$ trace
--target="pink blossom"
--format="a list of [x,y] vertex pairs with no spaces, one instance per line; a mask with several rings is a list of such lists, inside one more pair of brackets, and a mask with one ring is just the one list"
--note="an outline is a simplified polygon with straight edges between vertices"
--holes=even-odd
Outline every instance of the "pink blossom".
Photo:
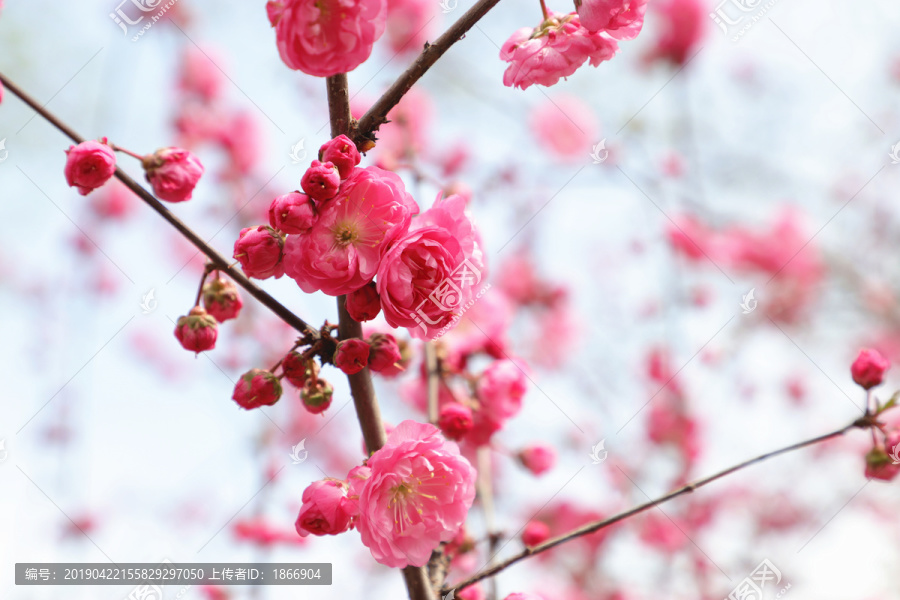
[[378,372],[394,369],[398,363],[402,362],[402,356],[399,345],[393,335],[389,333],[375,333],[369,337],[370,352],[369,357],[369,366],[371,370]]
[[90,206],[93,212],[98,216],[102,218],[115,219],[124,219],[130,214],[137,205],[137,201],[132,191],[118,180],[111,180],[110,185],[105,187],[101,193],[95,194],[91,197]]
[[863,349],[851,366],[851,372],[854,382],[867,390],[882,383],[884,374],[890,365],[889,361],[876,350],[870,349]]
[[337,197],[320,206],[320,214],[313,228],[306,234],[288,236],[285,246],[284,268],[286,273],[295,280],[303,291],[309,293],[319,290],[334,296],[350,293],[360,288],[373,279],[385,252],[392,242],[408,230],[412,215],[418,213],[418,206],[406,190],[402,181],[396,174],[373,167],[355,169],[349,178],[342,184]]
[[315,222],[316,217],[313,203],[308,195],[297,192],[292,192],[275,198],[269,206],[268,213],[270,226],[287,234],[300,234],[308,232]]
[[387,115],[389,122],[379,130],[378,142],[374,150],[378,165],[389,170],[397,168],[400,164],[410,161],[425,151],[429,143],[429,127],[433,118],[434,108],[430,96],[419,88],[413,87]]
[[553,468],[556,462],[556,452],[550,447],[544,444],[533,444],[521,450],[518,454],[518,458],[523,466],[537,476],[541,475]]
[[438,421],[437,423],[441,430],[448,439],[454,440],[458,440],[462,438],[471,431],[474,425],[472,409],[458,402],[449,402],[440,409]]
[[223,73],[217,65],[222,65],[222,59],[214,50],[207,48],[202,50],[193,44],[187,44],[183,54],[180,75],[178,84],[180,89],[188,93],[198,96],[205,102],[209,102],[216,98],[220,93],[225,80]]
[[522,540],[525,546],[532,547],[540,544],[550,538],[550,530],[548,525],[541,521],[532,520],[527,523],[522,534]]
[[480,413],[487,418],[494,422],[501,423],[516,415],[521,409],[521,404],[528,387],[528,377],[523,365],[510,359],[504,359],[493,362],[480,377],[477,384],[477,393],[481,406]]
[[693,53],[695,48],[703,38],[708,20],[708,7],[703,0],[662,0],[654,4],[654,8],[661,19],[661,31],[658,35],[656,44],[647,57],[650,60],[665,60],[677,65],[683,65]]
[[319,160],[323,162],[331,162],[337,167],[341,179],[346,179],[351,175],[353,168],[359,164],[361,160],[361,156],[356,146],[352,140],[345,135],[342,134],[330,140],[321,146],[319,152]]
[[590,31],[604,30],[611,36],[620,40],[629,40],[635,38],[641,30],[644,20],[644,15],[646,10],[647,0],[576,0],[577,13],[583,26]]
[[224,171],[224,179],[233,179],[250,174],[262,155],[264,142],[257,118],[250,111],[242,110],[227,116],[224,124],[220,124],[216,132],[218,140],[227,152],[229,162]]
[[559,95],[540,104],[532,114],[530,120],[533,131],[541,144],[563,159],[582,159],[589,154],[598,137],[597,124],[593,111],[587,104],[576,96],[566,95]]
[[278,51],[284,63],[290,68],[315,76],[326,77],[351,71],[368,59],[374,43],[384,32],[386,17],[386,0],[285,0],[279,3],[270,2],[266,10],[276,30]]
[[105,137],[98,141],[85,141],[66,150],[66,162],[64,171],[67,182],[70,187],[76,187],[82,196],[86,195],[103,185],[112,178],[116,168],[116,158],[112,149],[108,144]]
[[500,58],[510,64],[504,74],[503,85],[524,89],[533,84],[550,86],[571,75],[588,59],[593,67],[611,58],[618,52],[618,43],[601,32],[591,32],[581,25],[578,14],[553,14],[536,28],[523,28],[516,31],[501,47]]
[[187,316],[181,316],[176,323],[175,336],[184,348],[197,353],[214,349],[218,332],[216,319],[210,315],[202,307],[194,306]]
[[222,277],[218,277],[204,285],[202,296],[204,307],[207,311],[211,315],[220,323],[237,317],[243,305],[242,300],[235,284],[231,281]]
[[301,187],[310,197],[318,203],[321,203],[331,199],[337,194],[341,184],[341,178],[337,168],[333,163],[327,162],[323,163],[317,160],[313,160],[310,167],[306,171],[301,180]]
[[476,293],[472,285],[462,285],[462,295],[445,295],[444,300],[449,306],[436,303],[428,297],[441,285],[446,285],[451,275],[461,268],[466,268],[471,273],[477,270],[483,279],[485,269],[479,234],[465,212],[465,202],[459,195],[438,199],[432,207],[417,219],[406,236],[398,240],[386,254],[378,270],[377,286],[385,319],[392,327],[407,327],[413,337],[433,339],[452,325],[457,316],[453,309],[466,305]]
[[254,368],[242,375],[235,386],[232,398],[240,407],[248,410],[262,406],[274,405],[280,398],[282,394],[282,387],[277,377],[267,370]]
[[347,295],[346,302],[346,308],[351,317],[355,320],[361,322],[372,320],[380,313],[381,307],[380,300],[374,281],[369,283],[355,291]]
[[151,184],[155,195],[162,200],[172,202],[181,202],[191,199],[193,190],[203,173],[204,169],[198,158],[187,150],[176,148],[163,148],[150,155],[145,156],[142,161],[147,181]]
[[285,264],[282,260],[284,242],[282,236],[270,227],[261,225],[257,227],[250,227],[242,229],[234,245],[233,257],[239,261],[243,270],[247,276],[259,279],[265,279],[271,277],[279,278],[285,273]]
[[305,537],[310,534],[319,536],[326,535],[335,535],[349,530],[351,526],[351,518],[355,508],[347,496],[348,486],[347,482],[333,479],[327,479],[314,482],[305,489],[302,495],[303,503],[295,524],[298,535]]
[[367,366],[370,348],[367,342],[358,338],[352,338],[338,342],[333,359],[335,366],[348,375],[356,374]]
[[435,19],[439,3],[431,0],[388,0],[388,8],[386,28],[386,34],[391,50],[396,53],[408,52],[417,53],[421,51],[425,43],[433,38]]
[[389,567],[424,566],[439,543],[452,540],[463,523],[474,499],[476,472],[465,458],[461,456],[456,443],[445,441],[435,426],[407,420],[399,424],[388,437],[386,445],[374,453],[367,461],[372,476],[365,480],[359,493],[359,516],[357,525],[363,544],[368,547],[376,561]]

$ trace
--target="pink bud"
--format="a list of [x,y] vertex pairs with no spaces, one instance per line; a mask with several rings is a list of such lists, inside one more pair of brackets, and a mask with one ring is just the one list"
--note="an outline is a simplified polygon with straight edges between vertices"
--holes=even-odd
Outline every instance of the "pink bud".
[[458,402],[453,402],[444,405],[441,409],[439,414],[438,425],[447,438],[453,440],[459,440],[469,432],[474,426],[473,414],[470,408]]
[[81,195],[86,195],[105,184],[114,174],[116,166],[116,157],[106,138],[102,138],[98,141],[85,141],[66,150],[67,157],[64,171],[67,182],[70,187],[76,187]]
[[316,217],[313,203],[307,195],[297,192],[292,192],[275,198],[270,205],[268,214],[271,227],[287,234],[302,234],[308,232],[315,223]]
[[354,510],[353,503],[347,498],[348,486],[347,482],[331,479],[327,479],[314,482],[303,491],[302,498],[303,503],[295,524],[298,534],[304,537],[309,534],[318,535],[335,535],[350,529],[352,514]]
[[862,349],[851,367],[851,372],[853,380],[859,385],[867,390],[881,384],[883,380],[883,375],[890,365],[889,361],[880,354],[877,350],[869,349]]
[[261,225],[255,228],[251,227],[242,229],[234,245],[233,257],[238,260],[247,276],[259,279],[265,279],[271,277],[279,278],[285,273],[282,261],[284,240],[282,236],[269,226]]
[[518,457],[522,465],[524,466],[536,476],[541,475],[549,470],[555,465],[556,459],[556,452],[549,446],[542,444],[534,444],[523,449],[518,453]]
[[243,304],[237,288],[234,283],[227,279],[219,277],[204,285],[202,297],[204,306],[208,313],[214,317],[220,323],[238,316]]
[[306,171],[301,180],[301,188],[314,200],[320,203],[329,200],[335,196],[340,188],[341,180],[340,174],[334,164],[330,162],[321,162],[317,160],[313,160],[310,167]]
[[217,323],[215,318],[207,313],[202,307],[194,306],[187,316],[181,316],[176,323],[175,336],[185,349],[197,353],[215,348],[217,336]]
[[320,379],[309,379],[301,390],[301,399],[307,411],[313,414],[318,414],[324,412],[331,405],[333,393],[333,388],[327,381]]
[[393,368],[402,361],[402,357],[400,349],[395,337],[391,334],[387,333],[377,333],[370,336],[368,341],[370,349],[368,364],[371,370],[378,372]]
[[362,340],[357,338],[352,338],[338,342],[334,357],[334,364],[346,374],[351,375],[359,372],[367,366],[370,350],[369,344]]
[[361,288],[347,295],[346,302],[346,308],[351,317],[358,322],[362,322],[372,320],[378,315],[381,310],[381,305],[375,282],[373,280]]
[[308,379],[318,374],[318,366],[314,359],[303,359],[301,354],[294,350],[284,357],[282,364],[282,371],[290,383],[299,389],[301,389],[305,386]]
[[550,538],[550,530],[547,524],[541,521],[534,520],[527,523],[522,534],[522,540],[525,545],[529,547],[537,546]]
[[191,199],[193,190],[203,173],[204,169],[198,158],[188,151],[180,148],[163,148],[150,155],[143,157],[142,163],[145,170],[146,179],[151,185],[155,194],[159,199],[171,202],[181,202]]
[[248,410],[265,405],[273,405],[279,400],[282,394],[282,387],[277,377],[269,371],[255,368],[243,374],[235,386],[232,398],[241,407]]
[[359,164],[361,160],[360,154],[356,146],[347,136],[342,134],[322,145],[319,151],[319,160],[325,162],[331,162],[337,167],[341,179],[347,179],[355,166]]

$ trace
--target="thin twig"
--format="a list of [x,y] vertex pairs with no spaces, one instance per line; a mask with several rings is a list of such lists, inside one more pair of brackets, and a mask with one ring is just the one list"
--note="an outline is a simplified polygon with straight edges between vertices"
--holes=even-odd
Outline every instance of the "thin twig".
[[452,25],[432,44],[426,43],[424,50],[406,70],[360,119],[350,136],[359,147],[365,147],[365,142],[375,142],[374,134],[385,121],[387,114],[436,61],[455,43],[463,38],[468,31],[491,9],[501,0],[480,0]]
[[[286,323],[301,332],[309,334],[316,338],[320,337],[318,331],[247,278],[243,273],[232,266],[229,260],[218,252],[183,222],[173,214],[156,198],[148,192],[117,166],[115,175],[120,181],[167,221],[209,259],[216,269],[225,273],[252,296]],[[77,144],[85,141],[84,139],[6,77],[0,72],[0,82],[11,92],[33,109],[45,119]]]
[[697,480],[656,499],[639,505],[609,518],[589,523],[564,534],[548,540],[536,546],[529,547],[503,561],[491,566],[460,582],[446,587],[441,593],[448,593],[451,589],[457,592],[486,578],[494,576],[514,564],[524,559],[547,551],[557,546],[577,538],[600,530],[680,496],[684,495],[730,474],[773,457],[819,443],[842,435],[854,428],[869,428],[875,426],[876,422],[871,415],[867,415],[849,425],[835,431],[764,454],[743,462],[710,476]]
[[440,380],[439,365],[437,353],[437,348],[434,341],[426,341],[424,346],[427,376],[427,405],[428,419],[431,424],[437,424],[439,416],[439,394]]

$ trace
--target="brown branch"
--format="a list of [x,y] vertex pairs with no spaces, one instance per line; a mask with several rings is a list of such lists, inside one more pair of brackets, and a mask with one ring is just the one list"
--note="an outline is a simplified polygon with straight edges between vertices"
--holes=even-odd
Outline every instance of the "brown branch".
[[730,474],[770,458],[838,437],[855,428],[870,428],[875,426],[877,422],[872,415],[866,415],[851,424],[832,432],[761,455],[681,487],[659,498],[639,505],[609,518],[589,523],[533,547],[529,547],[501,562],[491,566],[456,584],[441,590],[442,595],[452,590],[459,591],[482,580],[495,575],[514,564],[524,559],[547,551],[557,546],[577,538],[600,530],[680,496],[684,495]]
[[[370,454],[381,448],[386,442],[385,432],[371,376],[370,369],[366,367],[358,373],[347,376],[352,398],[367,450]],[[327,78],[327,91],[332,137],[350,133],[351,119],[347,78],[346,74],[340,74]],[[434,590],[430,584],[426,568],[409,566],[403,569],[403,574],[410,600],[434,600]],[[351,317],[346,308],[346,296],[338,296],[337,301],[339,320],[339,339],[363,338],[362,325]]]
[[[167,221],[209,259],[216,270],[225,273],[253,297],[284,321],[302,333],[307,333],[318,339],[319,332],[247,278],[243,273],[232,266],[227,258],[218,252],[183,222],[173,214],[156,198],[137,183],[117,166],[115,175],[120,181]],[[0,82],[11,92],[33,109],[45,119],[77,144],[85,140],[0,72]]]
[[441,378],[439,360],[437,354],[437,347],[435,341],[426,341],[424,347],[427,375],[427,407],[428,421],[436,426],[439,418],[439,390],[441,382]]
[[453,44],[462,39],[469,30],[491,9],[501,0],[480,0],[465,13],[432,44],[427,43],[423,51],[406,70],[360,119],[350,136],[360,148],[366,148],[366,142],[375,142],[374,134],[382,124],[387,122],[386,117],[388,113],[423,75]]

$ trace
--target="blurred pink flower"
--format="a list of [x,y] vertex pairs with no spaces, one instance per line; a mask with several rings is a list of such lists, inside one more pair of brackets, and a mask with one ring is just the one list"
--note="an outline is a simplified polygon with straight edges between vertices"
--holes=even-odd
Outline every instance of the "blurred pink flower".
[[438,4],[440,3],[435,0],[387,0],[387,11],[386,34],[391,50],[396,53],[420,53],[426,41],[434,37]]
[[654,9],[661,20],[661,29],[654,46],[646,57],[647,60],[657,60],[668,61],[676,65],[683,65],[693,53],[694,49],[703,38],[708,20],[708,8],[704,0],[662,0],[654,5]]
[[579,97],[568,95],[559,95],[542,102],[533,112],[530,120],[533,131],[541,144],[563,159],[584,159],[590,152],[593,144],[597,142],[598,130],[597,123],[592,109]]

